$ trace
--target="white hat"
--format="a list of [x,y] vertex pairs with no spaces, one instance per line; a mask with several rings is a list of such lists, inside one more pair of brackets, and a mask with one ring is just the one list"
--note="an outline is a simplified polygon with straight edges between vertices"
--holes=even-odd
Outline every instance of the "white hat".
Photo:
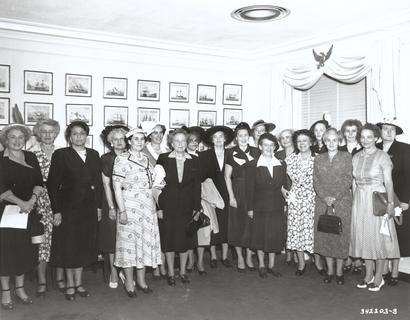
[[166,127],[158,122],[150,121],[145,121],[140,124],[141,128],[144,130],[147,135],[148,136],[154,132],[154,128],[157,126],[161,126],[164,130],[165,128]]
[[130,138],[131,137],[135,134],[140,133],[144,134],[146,137],[146,131],[141,128],[137,127],[133,129],[132,129],[125,134],[126,138]]

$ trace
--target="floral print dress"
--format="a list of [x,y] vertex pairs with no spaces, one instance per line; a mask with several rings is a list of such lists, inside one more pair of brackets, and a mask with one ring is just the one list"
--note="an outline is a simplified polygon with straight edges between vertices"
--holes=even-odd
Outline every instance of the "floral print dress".
[[[50,201],[48,193],[45,187],[42,194],[38,197],[36,205],[37,205],[37,212],[42,216],[40,221],[44,226],[44,235],[45,239],[44,242],[39,245],[39,261],[49,262],[50,258],[51,242],[52,238],[53,222],[53,215]],[[35,154],[39,163],[44,183],[48,178],[51,161],[42,149],[40,145],[35,145],[30,151]]]
[[313,253],[314,248],[314,220],[315,198],[315,192],[313,186],[314,157],[312,156],[306,161],[303,160],[301,155],[293,153],[286,158],[287,168],[287,173],[292,182],[290,193],[291,194],[289,203],[288,212],[287,249],[299,251],[305,251],[309,253]]

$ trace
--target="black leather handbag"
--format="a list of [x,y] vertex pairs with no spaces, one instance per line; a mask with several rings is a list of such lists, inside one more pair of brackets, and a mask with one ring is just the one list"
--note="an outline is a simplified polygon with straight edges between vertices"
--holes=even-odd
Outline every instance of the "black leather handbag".
[[337,234],[337,235],[342,233],[342,223],[341,218],[335,215],[335,209],[333,203],[332,205],[327,207],[325,214],[319,216],[318,224],[316,229],[320,232],[335,234]]
[[[384,192],[373,191],[373,212],[374,216],[384,216],[387,212],[387,207],[388,203],[387,198],[387,194],[388,193]],[[400,203],[398,198],[396,194],[394,194],[394,207],[396,207],[400,206]]]
[[199,229],[210,225],[210,217],[206,216],[202,208],[199,210],[194,212],[191,219],[186,226],[186,233],[191,236],[193,236]]

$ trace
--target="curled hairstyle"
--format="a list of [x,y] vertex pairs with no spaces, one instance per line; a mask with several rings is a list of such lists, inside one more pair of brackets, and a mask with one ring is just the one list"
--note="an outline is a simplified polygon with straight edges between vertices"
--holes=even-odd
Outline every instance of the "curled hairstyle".
[[45,125],[52,126],[57,137],[60,132],[60,126],[58,121],[51,119],[45,119],[37,122],[33,128],[33,135],[37,137],[38,139],[40,136],[40,130],[43,125]]
[[380,128],[376,125],[371,123],[366,123],[361,129],[361,133],[364,130],[368,130],[372,131],[376,139],[380,138],[381,134]]
[[279,148],[279,143],[277,137],[269,133],[264,133],[259,137],[258,144],[260,146],[262,145],[262,141],[264,140],[268,140],[273,142],[275,145],[274,152],[276,152]]
[[20,124],[13,124],[5,127],[0,131],[0,143],[4,146],[6,146],[6,142],[8,133],[12,130],[17,130],[24,134],[25,143],[26,142],[30,139],[32,134],[31,130],[27,126]]
[[310,141],[311,144],[313,145],[313,144],[316,139],[314,135],[311,130],[306,129],[302,129],[294,132],[292,136],[292,140],[295,148],[297,151],[297,153],[300,152],[300,151],[297,146],[297,140],[299,136],[304,135],[308,137]]
[[330,134],[333,133],[337,136],[338,141],[339,143],[339,136],[338,132],[336,128],[331,127],[327,129],[326,130],[323,135],[322,140],[323,143],[325,143],[325,141]]
[[67,127],[65,131],[65,138],[67,142],[70,142],[70,138],[72,130],[75,127],[79,127],[83,129],[86,133],[88,137],[89,133],[90,130],[89,127],[85,122],[81,121],[72,121]]
[[351,126],[355,126],[357,129],[357,133],[356,138],[357,142],[360,138],[360,134],[362,129],[362,124],[360,120],[354,119],[348,119],[344,121],[341,127],[341,132],[344,138],[345,132],[347,127]]

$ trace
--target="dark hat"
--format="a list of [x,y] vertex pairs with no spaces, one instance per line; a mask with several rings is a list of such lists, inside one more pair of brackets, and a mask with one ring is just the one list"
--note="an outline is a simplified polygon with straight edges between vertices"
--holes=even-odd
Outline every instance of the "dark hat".
[[315,122],[311,125],[310,130],[312,132],[314,132],[314,129],[317,124],[322,123],[326,128],[326,129],[330,128],[330,126],[327,120],[323,119],[321,120],[319,120]]
[[265,126],[266,130],[266,132],[270,132],[274,130],[276,127],[277,126],[273,123],[268,123],[263,120],[258,120],[254,122],[252,126],[252,131],[257,127],[263,125]]
[[205,133],[205,129],[199,126],[185,127],[186,126],[182,127],[187,131],[188,134],[193,134],[199,137],[199,138],[202,142]]
[[396,135],[404,134],[403,133],[403,129],[397,124],[397,120],[396,118],[390,119],[384,118],[383,121],[376,124],[380,129],[382,129],[382,125],[390,125],[395,127],[396,129]]
[[112,130],[117,129],[122,129],[126,132],[128,132],[130,129],[127,127],[123,125],[109,125],[111,126],[106,126],[103,130],[100,135],[101,139],[105,145],[109,145],[108,140],[107,141],[108,136]]
[[244,122],[240,122],[235,128],[234,130],[234,134],[235,138],[237,136],[237,132],[240,130],[247,130],[250,136],[251,134],[251,129],[248,123]]
[[222,126],[218,125],[220,126],[215,126],[211,127],[205,131],[204,135],[203,140],[207,145],[211,146],[213,145],[212,138],[213,134],[220,131],[224,133],[226,137],[225,145],[227,145],[231,143],[234,138],[234,133],[232,129],[226,126]]

